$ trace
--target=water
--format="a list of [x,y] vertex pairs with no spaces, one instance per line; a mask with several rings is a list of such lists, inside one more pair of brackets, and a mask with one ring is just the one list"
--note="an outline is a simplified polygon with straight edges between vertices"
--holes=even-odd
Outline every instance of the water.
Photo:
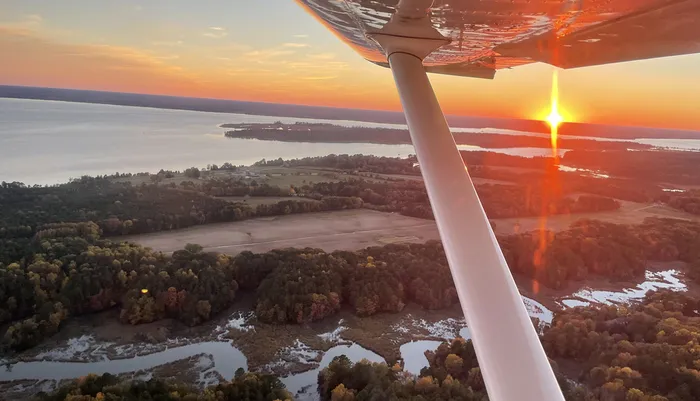
[[438,341],[423,340],[421,341],[415,341],[403,344],[400,348],[401,357],[404,361],[404,370],[410,373],[417,375],[419,374],[422,368],[428,366],[429,362],[425,355],[425,351],[435,351],[442,342]]
[[700,151],[700,139],[637,139],[636,142],[650,145],[661,148],[665,148],[669,149],[687,151]]
[[[353,126],[396,128],[406,129],[405,125],[338,120],[322,120],[223,113],[214,113],[107,105],[34,100],[0,98],[0,181],[20,181],[30,184],[53,184],[84,175],[98,175],[119,172],[156,172],[161,169],[180,170],[194,166],[199,167],[227,162],[249,165],[261,159],[294,158],[320,156],[331,154],[368,154],[380,156],[404,157],[415,152],[411,145],[390,145],[351,143],[298,143],[225,138],[219,125],[226,123],[314,122]],[[530,148],[511,148],[507,149],[487,149],[495,152],[528,157],[550,155],[550,149]],[[454,132],[497,133],[507,135],[543,136],[542,134],[489,128],[455,128]],[[459,146],[464,150],[487,150],[474,146]],[[671,140],[673,146],[681,146],[684,140]]]
[[643,299],[648,291],[656,291],[662,289],[669,289],[675,291],[687,291],[687,285],[677,277],[681,274],[678,270],[672,269],[658,272],[646,271],[645,276],[646,280],[635,287],[623,289],[619,291],[607,291],[585,288],[574,293],[571,297],[560,300],[561,303],[567,307],[586,306],[591,303],[610,304],[628,303],[629,302]]
[[[239,367],[247,370],[247,358],[227,341],[211,341],[171,347],[161,351],[125,359],[109,360],[103,350],[110,344],[96,344],[93,337],[83,336],[68,341],[65,347],[51,350],[37,356],[48,360],[24,361],[5,365],[4,369],[0,369],[0,381],[21,380],[52,380],[71,379],[91,373],[109,373],[116,374],[134,372],[147,369],[202,354],[211,355],[214,365],[205,371],[215,370],[229,381]],[[585,306],[594,303],[611,304],[629,302],[643,298],[647,291],[662,289],[684,291],[688,288],[679,278],[679,271],[671,269],[658,272],[646,271],[646,281],[635,287],[614,291],[584,289],[558,301],[565,307]],[[352,343],[333,347],[323,355],[318,368],[281,378],[284,384],[300,400],[317,400],[316,384],[318,373],[330,363],[335,356],[346,355],[353,363],[365,359],[374,362],[385,362],[381,356],[357,344]],[[410,319],[401,327],[391,327],[390,330],[400,331],[410,325],[426,329],[433,336],[450,340],[458,334],[464,338],[471,338],[471,334],[463,320],[451,319],[430,323],[420,319]],[[423,340],[401,344],[400,350],[406,371],[417,375],[428,363],[425,351],[434,350],[440,345],[440,341]],[[527,297],[522,298],[530,316],[537,317],[544,323],[552,323],[553,312],[543,305]],[[223,327],[236,327],[246,330],[250,329],[247,323],[251,314],[233,316],[225,326],[217,327],[216,331],[224,332]],[[341,339],[344,328],[341,321],[335,331],[318,335],[336,340]],[[298,356],[305,360],[315,357],[317,352],[300,345]],[[142,352],[150,352],[150,345],[143,347],[133,345],[129,350],[138,349]],[[66,362],[65,359],[78,359],[86,362]]]
[[197,343],[168,349],[163,351],[131,358],[111,360],[107,359],[91,362],[40,361],[22,362],[6,365],[4,369],[0,371],[0,381],[7,381],[24,379],[35,380],[57,380],[77,378],[92,373],[100,375],[104,373],[119,374],[133,372],[177,361],[201,354],[209,354],[213,356],[216,370],[227,380],[231,380],[234,376],[235,371],[240,368],[247,370],[247,359],[240,351],[228,342],[213,341]]
[[[307,400],[318,399],[316,386],[318,374],[323,368],[327,367],[334,358],[341,355],[346,355],[351,362],[355,363],[365,359],[369,361],[378,363],[385,362],[383,357],[354,343],[350,345],[338,345],[328,350],[323,356],[318,368],[285,377],[281,379],[288,391],[295,395],[297,400]],[[304,394],[299,394],[302,390]]]

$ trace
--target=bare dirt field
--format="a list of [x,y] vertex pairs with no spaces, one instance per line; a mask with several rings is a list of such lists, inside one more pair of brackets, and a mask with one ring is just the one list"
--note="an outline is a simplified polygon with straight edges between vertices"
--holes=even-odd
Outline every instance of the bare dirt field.
[[[200,244],[207,251],[215,251],[234,255],[245,250],[260,252],[289,247],[307,247],[320,248],[326,251],[343,250],[355,250],[371,246],[380,246],[392,243],[422,243],[429,240],[440,240],[439,234],[434,221],[420,219],[393,213],[386,213],[363,209],[258,218],[244,221],[200,226],[179,230],[123,237],[122,239],[135,242],[162,252],[170,253],[182,248],[188,243]],[[549,216],[545,222],[546,228],[555,231],[566,229],[574,222],[583,218],[597,219],[617,223],[636,224],[648,217],[669,217],[685,219],[698,219],[698,217],[663,206],[642,204],[622,201],[622,207],[619,211]],[[541,219],[537,217],[494,219],[497,234],[532,231],[540,228]]]
[[237,222],[199,226],[181,230],[123,237],[123,240],[132,241],[162,252],[172,252],[181,248],[188,243],[197,243],[204,247],[204,250],[235,254],[245,250],[256,252],[264,252],[274,249],[293,247],[312,247],[332,251],[340,249],[353,250],[395,242],[423,242],[439,238],[435,222],[396,214],[359,209],[353,210],[293,215],[260,218]]

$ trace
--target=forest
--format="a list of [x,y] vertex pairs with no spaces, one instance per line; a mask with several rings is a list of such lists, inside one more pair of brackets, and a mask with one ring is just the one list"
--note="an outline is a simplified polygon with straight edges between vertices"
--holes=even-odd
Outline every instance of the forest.
[[[337,251],[330,253],[317,249],[285,249],[256,254],[247,251],[235,256],[203,252],[201,246],[190,244],[168,256],[134,244],[101,238],[101,228],[93,222],[79,223],[56,223],[44,225],[27,240],[26,247],[18,251],[24,258],[0,266],[0,323],[9,325],[0,342],[4,352],[18,351],[32,347],[57,332],[68,317],[119,307],[121,321],[127,324],[140,324],[171,317],[191,326],[207,321],[233,304],[239,291],[255,292],[255,312],[260,321],[275,323],[304,323],[321,320],[347,306],[360,317],[382,312],[398,312],[410,301],[428,309],[445,308],[459,302],[441,243],[434,241],[423,244],[393,244],[354,251]],[[623,280],[644,278],[647,260],[688,262],[690,277],[700,277],[700,223],[668,219],[649,219],[637,226],[619,225],[592,220],[581,220],[567,230],[546,236],[546,243],[535,233],[522,233],[497,238],[512,271],[552,288],[561,288],[568,283],[600,276]]]
[[204,389],[194,388],[174,381],[150,380],[146,382],[140,381],[124,381],[110,374],[96,375],[89,375],[66,385],[49,394],[41,393],[34,399],[41,401],[140,401],[148,400],[169,401],[260,401],[293,400],[292,396],[285,388],[278,378],[265,374],[245,372],[240,368],[235,374],[233,380],[210,386]]
[[[486,213],[489,218],[503,218],[537,216],[544,214],[564,214],[590,212],[610,211],[619,209],[621,204],[613,199],[591,195],[578,195],[577,198],[562,196],[545,199],[545,191],[539,187],[499,184],[481,184],[476,187]],[[422,181],[405,180],[388,183],[373,182],[360,179],[350,179],[337,182],[322,182],[304,186],[300,189],[310,198],[328,196],[357,197],[365,203],[364,207],[386,212],[395,212],[414,217],[432,219],[433,217],[427,192]]]
[[[462,151],[461,155],[472,177],[512,182],[529,188],[534,192],[543,187],[559,186],[562,195],[583,193],[636,202],[662,202],[679,209],[692,213],[697,210],[698,194],[692,191],[680,195],[663,191],[669,182],[677,182],[676,175],[680,178],[680,184],[689,183],[694,167],[700,160],[690,152],[657,151],[653,152],[596,152],[570,151],[561,160],[562,165],[586,169],[582,171],[560,171],[550,157],[536,157],[530,158],[483,151]],[[327,155],[329,156],[286,160],[263,160],[255,164],[261,166],[276,166],[315,167],[381,174],[421,175],[415,156],[405,158],[356,155]],[[636,162],[646,164],[642,170],[632,167],[625,169],[616,167],[611,170],[607,166],[618,166],[618,155],[625,159],[629,154],[636,155],[640,153],[645,155]],[[680,159],[669,166],[663,165],[666,160],[671,160]],[[598,173],[608,174],[608,178],[601,178]]]
[[[252,207],[244,201],[231,202],[218,196],[287,196],[291,190],[234,177],[185,180],[177,184],[160,185],[156,182],[136,185],[110,177],[82,177],[65,184],[53,186],[29,186],[19,183],[0,183],[0,261],[7,264],[23,257],[21,251],[40,226],[51,223],[93,221],[100,227],[104,236],[114,236],[172,230],[203,224],[237,221],[255,217],[348,209],[365,208],[430,219],[432,212],[426,190],[421,181],[403,180],[378,182],[362,179],[350,179],[338,182],[321,182],[293,188],[294,193],[317,201],[289,200]],[[518,185],[484,184],[477,187],[488,216],[494,218],[538,216],[543,213],[560,214],[617,210],[620,206],[618,202],[610,198],[592,195],[559,196],[545,199],[543,187],[539,185]],[[374,166],[381,170],[387,164],[392,172],[400,168],[382,158],[369,158],[365,166]]]
[[[664,291],[650,294],[640,303],[631,305],[578,307],[557,312],[551,327],[547,329],[541,339],[549,357],[566,401],[688,401],[700,399],[700,374],[697,363],[700,356],[697,340],[700,336],[700,320],[697,312],[699,301],[685,294]],[[344,356],[337,357],[319,374],[318,389],[324,401],[382,400],[391,399],[455,400],[484,400],[485,386],[472,341],[458,338],[450,343],[444,342],[433,352],[425,352],[430,366],[423,369],[418,377],[405,373],[400,365],[389,366],[365,361],[353,364]],[[562,372],[560,366],[576,366],[575,372],[569,368],[568,379]]]
[[[611,177],[603,179],[585,171],[568,172],[559,170],[550,157],[535,157],[531,158],[481,151],[462,151],[461,155],[472,177],[511,182],[527,188],[534,192],[544,187],[559,186],[562,195],[583,193],[636,202],[652,202],[656,201],[667,202],[670,196],[660,185],[647,179],[639,180]],[[263,160],[256,163],[257,166],[280,166],[325,168],[367,173],[382,174],[421,175],[415,156],[405,158],[358,155],[328,155],[328,156],[286,160],[281,159]],[[379,175],[374,178],[387,178]]]
[[672,207],[696,215],[700,215],[700,191],[696,190],[694,191],[690,191],[683,193],[669,194],[668,197],[667,204]]
[[561,163],[569,166],[601,171],[613,176],[638,180],[664,183],[687,184],[700,184],[700,177],[697,173],[697,167],[700,163],[700,153],[696,152],[676,151],[662,151],[652,150],[640,151],[612,150],[601,152],[596,152],[584,150],[573,150],[566,153],[562,159]]
[[[552,324],[540,337],[566,401],[692,401],[700,399],[700,376],[697,363],[700,358],[698,343],[700,336],[699,300],[683,293],[662,291],[648,294],[642,302],[626,305],[603,305],[578,307],[556,312]],[[471,340],[458,339],[444,342],[434,351],[426,351],[428,364],[417,376],[405,372],[401,364],[371,363],[365,360],[353,364],[345,355],[336,357],[318,375],[317,388],[323,401],[387,400],[464,401],[482,401],[487,397],[485,384]],[[50,394],[40,394],[37,399],[43,401],[104,400],[179,400],[202,401],[267,401],[293,399],[276,377],[257,373],[245,373],[239,369],[233,380],[200,390],[170,381],[153,379],[147,382],[120,381],[109,374],[101,376],[91,375],[72,382]]]
[[[359,198],[328,196],[316,202],[286,200],[253,208],[245,202],[232,202],[214,197],[188,187],[190,181],[185,181],[182,189],[154,184],[133,185],[107,178],[84,177],[65,184],[54,186],[29,186],[19,183],[0,183],[0,263],[8,264],[26,256],[23,252],[41,226],[54,223],[91,221],[98,225],[104,236],[116,236],[179,229],[195,225],[243,220],[254,217],[358,208],[362,207],[362,202]],[[267,193],[272,187],[261,186],[261,193]]]

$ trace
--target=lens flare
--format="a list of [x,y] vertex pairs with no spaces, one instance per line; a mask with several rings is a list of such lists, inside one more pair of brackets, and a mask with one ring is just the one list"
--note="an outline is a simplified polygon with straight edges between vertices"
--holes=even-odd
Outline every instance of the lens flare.
[[[550,125],[551,135],[552,163],[546,167],[544,176],[541,183],[541,212],[539,220],[538,234],[538,244],[533,256],[533,264],[536,269],[544,268],[546,261],[548,245],[553,241],[553,234],[548,228],[548,215],[554,212],[552,207],[556,207],[557,200],[561,198],[562,194],[559,176],[558,132],[558,129],[564,119],[559,110],[559,99],[558,72],[554,69],[552,78],[551,99],[550,113],[543,119]],[[534,293],[539,293],[539,282],[534,279],[532,287]]]
[[551,107],[550,114],[546,117],[546,121],[549,123],[551,130],[551,144],[553,156],[556,158],[558,154],[558,130],[559,126],[564,120],[559,111],[559,99],[558,76],[557,70],[554,70],[552,80],[551,103]]

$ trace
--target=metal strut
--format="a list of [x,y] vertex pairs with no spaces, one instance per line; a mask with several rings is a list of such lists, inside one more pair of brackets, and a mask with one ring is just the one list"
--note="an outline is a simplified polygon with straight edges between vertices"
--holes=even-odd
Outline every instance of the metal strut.
[[479,364],[490,400],[495,401],[564,401],[563,397],[546,355],[514,281],[443,114],[422,63],[423,58],[447,41],[431,25],[423,0],[401,0],[397,12],[382,30],[369,34],[385,50],[401,101],[409,130],[462,308],[471,333]]

